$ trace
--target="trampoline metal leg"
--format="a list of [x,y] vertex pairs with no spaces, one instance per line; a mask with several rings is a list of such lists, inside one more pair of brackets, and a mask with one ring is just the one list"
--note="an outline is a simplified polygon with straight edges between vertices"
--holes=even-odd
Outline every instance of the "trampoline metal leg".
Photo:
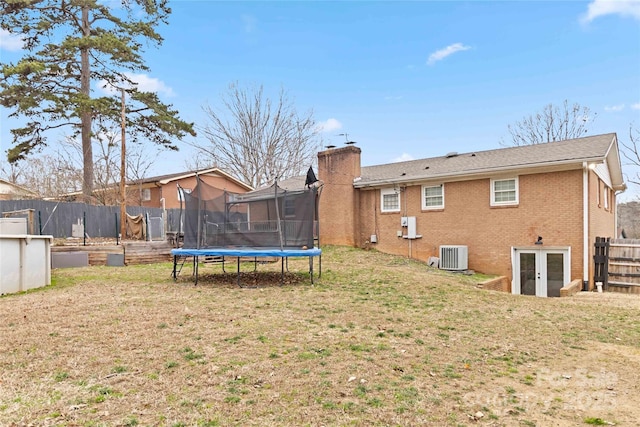
[[[280,285],[282,286],[284,283],[284,258],[281,258],[281,280]],[[287,260],[287,272],[288,270],[288,258]]]
[[197,285],[198,281],[198,271],[199,267],[198,262],[198,256],[197,256],[195,257],[194,258],[194,263],[195,281],[194,286]]
[[174,282],[177,281],[177,275],[176,271],[177,267],[177,257],[175,254],[173,257],[173,268],[172,275]]
[[240,257],[237,257],[237,283],[238,287],[242,287],[240,281]]

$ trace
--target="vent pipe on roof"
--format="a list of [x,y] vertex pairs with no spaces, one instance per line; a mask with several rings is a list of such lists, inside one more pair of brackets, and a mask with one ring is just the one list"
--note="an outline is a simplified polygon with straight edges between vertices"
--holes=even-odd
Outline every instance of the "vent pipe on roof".
[[449,158],[458,156],[458,152],[450,152],[446,154],[446,158]]

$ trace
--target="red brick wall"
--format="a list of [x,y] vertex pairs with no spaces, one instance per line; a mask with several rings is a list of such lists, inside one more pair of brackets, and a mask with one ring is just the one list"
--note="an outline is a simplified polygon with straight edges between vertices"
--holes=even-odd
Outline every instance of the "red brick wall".
[[[606,196],[605,185],[593,171],[589,171],[589,197],[592,202],[589,208],[589,260],[593,260],[593,256],[595,251],[594,246],[596,237],[605,237],[616,238],[615,222],[616,208],[615,192],[609,188],[609,197],[608,208],[605,208],[605,204],[604,200]],[[593,289],[595,285],[593,280],[594,272],[594,263],[589,261],[589,283],[590,289]],[[598,191],[600,193],[599,200],[597,204],[598,196]]]
[[[511,247],[534,247],[538,236],[543,236],[543,247],[571,247],[571,279],[583,279],[583,169],[518,176],[519,204],[515,206],[490,207],[490,178],[444,183],[445,209],[431,211],[421,210],[421,185],[413,185],[400,190],[401,211],[397,213],[380,213],[380,189],[353,189],[353,178],[359,176],[360,150],[355,147],[326,151],[319,154],[319,177],[325,182],[320,205],[321,238],[323,244],[341,244],[375,248],[381,251],[427,261],[430,256],[439,256],[439,245],[467,245],[469,250],[469,268],[484,273],[512,277]],[[612,193],[610,212],[592,205],[589,210],[589,242],[588,260],[592,259],[595,236],[614,236],[615,198]],[[401,216],[415,216],[420,239],[410,240],[397,236],[398,231],[405,235],[408,229],[401,227]],[[595,174],[589,171],[590,204],[595,204]],[[377,243],[371,243],[371,235],[376,235]],[[589,261],[591,280],[593,266]],[[513,176],[498,176],[495,178],[510,178]]]
[[[523,175],[519,177],[519,205],[511,207],[490,207],[490,179],[485,179],[445,183],[445,209],[437,211],[421,211],[421,186],[408,186],[401,195],[402,212],[390,214],[379,214],[379,190],[362,191],[360,211],[363,216],[359,245],[364,246],[370,234],[378,234],[378,243],[374,246],[382,251],[411,257],[427,261],[430,256],[438,256],[439,245],[467,245],[469,249],[469,268],[481,272],[512,277],[511,264],[511,246],[533,246],[538,236],[543,236],[544,246],[571,246],[572,277],[582,277],[582,172],[578,170],[534,175]],[[397,230],[407,231],[400,227],[400,216],[417,216],[417,233],[423,238],[411,241],[396,236]]]
[[362,216],[357,215],[357,204],[359,193],[353,189],[353,179],[360,176],[360,155],[361,151],[358,147],[348,146],[343,148],[326,150],[318,153],[318,178],[324,182],[319,204],[319,225],[321,244],[356,245],[356,232],[359,228],[359,221]]
[[511,278],[504,276],[500,276],[495,278],[483,281],[477,285],[481,289],[504,292],[511,293]]

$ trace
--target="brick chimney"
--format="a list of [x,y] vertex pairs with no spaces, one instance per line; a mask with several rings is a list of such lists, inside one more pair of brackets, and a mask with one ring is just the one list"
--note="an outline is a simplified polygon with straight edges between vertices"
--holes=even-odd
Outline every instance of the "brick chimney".
[[358,227],[357,207],[358,203],[358,194],[353,186],[354,178],[360,177],[361,171],[361,166],[360,162],[361,152],[360,148],[353,146],[349,146],[341,148],[326,150],[318,153],[318,178],[323,181],[324,185],[320,199],[319,216],[321,244],[330,244],[355,246]]

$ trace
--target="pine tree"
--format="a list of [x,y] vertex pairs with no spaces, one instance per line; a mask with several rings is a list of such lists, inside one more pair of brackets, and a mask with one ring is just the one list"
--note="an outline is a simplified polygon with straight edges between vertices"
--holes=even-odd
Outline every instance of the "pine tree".
[[67,128],[72,136],[81,136],[83,151],[83,193],[87,199],[93,191],[92,131],[106,129],[119,122],[122,108],[120,92],[114,91],[113,95],[95,96],[99,84],[127,91],[126,120],[127,133],[135,141],[142,138],[171,149],[178,150],[172,139],[180,139],[187,134],[195,135],[192,124],[181,120],[171,105],[164,104],[155,93],[139,91],[130,77],[131,73],[148,71],[142,56],[144,46],[148,43],[160,45],[163,40],[155,27],[166,22],[171,11],[166,0],[123,0],[119,2],[100,2],[96,0],[3,0],[0,4],[0,27],[23,38],[25,55],[15,63],[2,64],[0,70],[0,105],[12,110],[10,117],[24,117],[28,120],[24,127],[12,129],[13,147],[8,150],[8,161],[16,162],[47,145],[48,130]]

